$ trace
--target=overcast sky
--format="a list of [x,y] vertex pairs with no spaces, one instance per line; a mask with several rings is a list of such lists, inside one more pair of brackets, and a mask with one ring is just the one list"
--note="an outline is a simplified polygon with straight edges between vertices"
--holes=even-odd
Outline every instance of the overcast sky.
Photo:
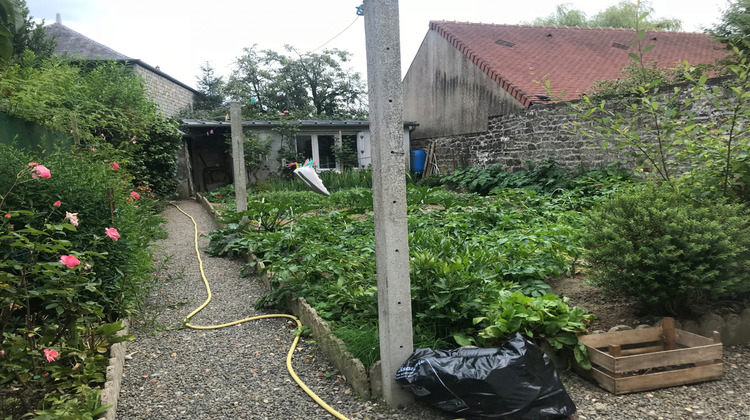
[[[235,59],[242,55],[242,49],[257,44],[259,49],[269,49],[282,52],[284,44],[290,44],[302,52],[314,50],[333,38],[324,48],[338,48],[352,53],[351,67],[366,77],[364,19],[356,16],[356,8],[362,0],[219,0],[215,1],[179,0],[26,0],[31,16],[53,24],[57,13],[61,14],[63,24],[76,31],[127,56],[144,61],[186,84],[195,87],[201,64],[209,62],[219,75],[226,76],[231,72]],[[402,75],[406,72],[428,29],[430,20],[444,20],[501,24],[519,24],[552,14],[557,4],[570,3],[590,16],[618,2],[613,0],[402,0],[399,4],[401,45]],[[729,0],[652,0],[655,17],[681,18],[684,31],[697,32],[718,22]],[[336,36],[351,24],[346,31]]]

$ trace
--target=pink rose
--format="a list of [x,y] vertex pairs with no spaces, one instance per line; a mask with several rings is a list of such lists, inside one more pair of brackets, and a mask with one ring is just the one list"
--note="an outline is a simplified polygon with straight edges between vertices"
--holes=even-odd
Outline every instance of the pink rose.
[[2,356],[6,353],[5,352],[4,350],[0,350],[0,356]]
[[52,349],[44,349],[44,355],[48,362],[53,362],[58,356],[59,355],[57,351]]
[[64,255],[60,258],[59,262],[71,269],[81,264],[80,260],[74,256],[70,255]]
[[72,225],[76,227],[78,226],[79,222],[77,217],[78,213],[71,213],[66,211],[66,216],[65,218],[67,221],[68,219],[71,224]]
[[44,166],[42,165],[37,165],[33,168],[32,173],[32,178],[37,179],[41,177],[46,179],[51,177],[50,170]]
[[139,199],[140,197],[140,196],[137,192],[133,191],[130,194],[131,197],[135,199]]
[[96,151],[96,148],[91,148],[91,151],[94,152]]
[[57,201],[52,205],[55,207],[60,207],[61,203],[61,201],[57,200],[59,201]]
[[120,235],[116,228],[106,228],[105,231],[106,235],[115,241],[117,241],[120,237]]
[[4,217],[9,219],[10,217],[11,219],[11,215],[10,213],[6,213]]
[[112,170],[118,170],[120,166],[119,165],[117,162],[111,162],[111,164],[110,165]]

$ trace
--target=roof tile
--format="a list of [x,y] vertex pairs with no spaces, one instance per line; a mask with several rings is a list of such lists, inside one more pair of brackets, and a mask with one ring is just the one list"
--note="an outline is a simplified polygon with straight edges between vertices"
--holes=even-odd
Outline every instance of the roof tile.
[[[556,93],[566,91],[562,98],[566,100],[576,99],[598,80],[617,79],[623,76],[621,71],[631,60],[628,54],[632,52],[638,53],[638,48],[630,43],[637,43],[637,32],[633,29],[611,28],[551,27],[431,21],[430,28],[441,35],[526,106],[540,100],[532,93],[541,93],[543,80],[549,80],[552,91]],[[721,44],[712,40],[707,34],[658,31],[646,31],[642,45],[655,44],[654,48],[643,56],[645,62],[655,61],[666,68],[686,60],[692,64],[712,63],[728,54]]]

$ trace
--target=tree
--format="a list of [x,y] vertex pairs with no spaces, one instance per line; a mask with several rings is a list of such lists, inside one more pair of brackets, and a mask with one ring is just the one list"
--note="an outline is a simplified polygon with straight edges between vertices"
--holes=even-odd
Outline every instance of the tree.
[[656,20],[647,19],[649,15],[653,13],[653,7],[647,1],[638,1],[634,2],[623,0],[618,4],[610,7],[587,19],[585,12],[573,8],[570,4],[559,4],[555,13],[550,15],[546,18],[538,18],[533,21],[532,25],[547,26],[569,26],[623,28],[635,28],[637,22],[641,29],[650,30],[659,30],[678,31],[682,29],[682,22],[678,19],[663,18]]
[[197,84],[200,94],[196,99],[194,105],[194,109],[199,110],[212,110],[220,107],[224,101],[224,91],[225,83],[222,77],[218,77],[214,75],[214,69],[207,61],[204,66],[201,66],[201,76],[197,78]]
[[585,27],[589,26],[586,14],[582,11],[573,8],[570,3],[556,5],[556,12],[545,18],[536,18],[532,23],[532,25],[539,26],[560,26]]
[[707,31],[719,41],[727,45],[728,49],[731,49],[733,45],[742,50],[746,51],[750,51],[750,0],[734,0],[724,12],[721,22]]
[[319,53],[300,54],[293,47],[286,45],[286,53],[280,53],[270,50],[257,51],[255,46],[244,49],[245,54],[237,59],[235,69],[227,84],[227,94],[244,103],[243,115],[251,117],[274,115],[286,111],[299,118],[317,118],[322,119],[345,118],[362,118],[366,117],[365,86],[360,74],[344,68],[343,64],[349,60],[349,52],[333,49]]
[[9,0],[15,3],[15,6],[19,12],[22,20],[17,29],[13,31],[13,56],[17,57],[23,54],[25,50],[29,50],[33,51],[37,59],[45,59],[51,56],[56,46],[56,42],[54,38],[47,36],[44,27],[44,21],[37,23],[33,22],[33,17],[29,15],[29,11],[25,0]]
[[13,0],[0,0],[0,60],[7,60],[12,56],[14,44],[13,43],[14,33],[21,28],[23,21],[23,16]]

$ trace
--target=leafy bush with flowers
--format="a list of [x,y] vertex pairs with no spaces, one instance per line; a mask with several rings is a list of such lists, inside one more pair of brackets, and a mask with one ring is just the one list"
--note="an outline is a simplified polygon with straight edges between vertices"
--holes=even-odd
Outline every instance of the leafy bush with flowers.
[[75,139],[100,153],[113,150],[120,151],[118,165],[130,173],[139,184],[147,184],[164,196],[175,192],[176,185],[174,178],[177,166],[175,152],[183,145],[177,122],[160,114],[157,105],[146,95],[143,79],[122,63],[111,61],[88,62],[82,63],[55,56],[40,61],[31,51],[27,51],[16,60],[2,65],[0,83],[0,111],[43,126],[51,131],[70,132]]
[[55,151],[40,159],[7,146],[0,146],[0,331],[0,412],[19,418],[27,414],[39,418],[92,418],[107,409],[98,400],[108,361],[107,352],[111,344],[133,338],[116,334],[123,328],[118,319],[132,313],[144,296],[152,259],[148,244],[159,231],[160,219],[155,214],[157,202],[150,187],[132,185],[132,177],[107,155],[91,148]]

